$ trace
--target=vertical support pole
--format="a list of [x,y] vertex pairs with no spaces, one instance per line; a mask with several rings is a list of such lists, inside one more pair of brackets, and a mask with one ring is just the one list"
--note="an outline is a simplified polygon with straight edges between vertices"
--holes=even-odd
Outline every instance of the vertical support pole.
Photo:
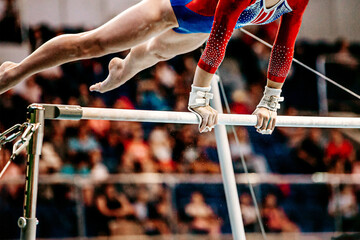
[[[234,240],[246,240],[244,226],[240,206],[239,199],[234,172],[227,133],[226,130],[226,126],[222,125],[217,125],[215,128],[215,132],[217,145],[217,149],[220,162],[221,172],[223,180],[224,187],[227,204],[230,220],[232,232]],[[219,112],[217,113],[223,113],[218,82],[219,78],[216,74],[212,81],[212,88],[214,96],[212,103],[213,107]]]
[[80,240],[85,238],[86,236],[86,225],[84,204],[83,191],[82,185],[80,181],[81,181],[81,177],[74,177],[75,198],[76,204],[77,223],[78,225],[78,236]]
[[19,217],[18,224],[21,229],[20,240],[36,240],[36,227],[37,223],[36,214],[36,209],[38,186],[39,162],[42,147],[44,127],[44,106],[34,104],[28,107],[28,119],[29,123],[40,123],[40,125],[33,135],[29,143],[27,150],[28,154],[26,170],[26,181],[24,203],[24,213],[23,217]]
[[[318,98],[319,109],[319,113],[321,116],[325,116],[328,115],[328,108],[327,89],[327,85],[326,81],[322,78],[318,76],[317,78]],[[326,70],[326,57],[324,56],[319,56],[316,62],[316,68],[320,73],[325,74]]]

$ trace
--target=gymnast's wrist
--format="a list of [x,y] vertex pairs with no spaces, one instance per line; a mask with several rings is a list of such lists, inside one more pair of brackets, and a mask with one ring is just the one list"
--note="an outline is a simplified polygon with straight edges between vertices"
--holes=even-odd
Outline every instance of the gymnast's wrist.
[[284,82],[273,81],[275,80],[271,78],[267,78],[267,87],[277,89],[281,89],[283,86]]
[[273,88],[266,86],[264,92],[264,94],[257,107],[258,108],[262,107],[274,112],[277,112],[278,109],[280,109],[280,101],[281,103],[284,99],[281,95],[282,90],[281,89]]
[[200,87],[194,85],[194,83],[191,87],[191,91],[189,97],[188,107],[191,108],[202,107],[209,106],[210,101],[213,97],[213,94],[209,92],[211,91],[211,86],[207,87]]

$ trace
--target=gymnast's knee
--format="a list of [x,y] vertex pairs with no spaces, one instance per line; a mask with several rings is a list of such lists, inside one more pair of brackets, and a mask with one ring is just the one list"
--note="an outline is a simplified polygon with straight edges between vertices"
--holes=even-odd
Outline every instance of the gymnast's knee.
[[168,47],[163,43],[155,39],[151,41],[150,41],[148,45],[147,46],[147,52],[152,55],[159,61],[165,61],[170,59],[174,56],[167,52]]

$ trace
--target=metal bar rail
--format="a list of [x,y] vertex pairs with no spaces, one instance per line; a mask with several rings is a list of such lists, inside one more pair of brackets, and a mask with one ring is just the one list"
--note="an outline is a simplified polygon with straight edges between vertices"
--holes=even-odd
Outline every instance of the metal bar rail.
[[[60,119],[77,120],[86,119],[120,121],[149,122],[165,123],[184,124],[198,124],[198,120],[195,115],[189,112],[152,111],[144,110],[111,109],[103,108],[93,108],[70,105],[57,105],[45,104],[41,106],[45,107],[45,119]],[[327,117],[305,116],[277,116],[276,127],[296,127],[319,128],[360,128],[360,118],[350,117]],[[256,116],[252,115],[230,114],[219,114],[219,125],[252,126],[256,124]]]

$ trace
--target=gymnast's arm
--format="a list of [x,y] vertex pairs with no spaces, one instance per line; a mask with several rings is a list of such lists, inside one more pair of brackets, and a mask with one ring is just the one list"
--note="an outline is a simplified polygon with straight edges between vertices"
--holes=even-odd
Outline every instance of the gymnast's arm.
[[209,94],[211,81],[214,74],[224,58],[226,46],[234,30],[237,20],[244,9],[251,4],[255,0],[220,0],[216,8],[213,26],[205,49],[197,66],[191,91],[189,101],[189,110],[195,113],[200,120],[199,131],[204,132],[210,131],[217,122],[217,112],[209,106],[209,99],[213,96]]
[[280,97],[281,89],[288,74],[292,63],[294,51],[294,47],[297,36],[301,26],[302,17],[308,2],[308,0],[299,0],[293,11],[282,16],[279,28],[274,45],[271,53],[267,77],[267,85],[264,92],[264,96],[257,107],[253,114],[257,116],[257,122],[256,127],[258,132],[264,134],[271,134],[275,127],[277,113],[277,109],[281,107],[279,103],[284,99]]

